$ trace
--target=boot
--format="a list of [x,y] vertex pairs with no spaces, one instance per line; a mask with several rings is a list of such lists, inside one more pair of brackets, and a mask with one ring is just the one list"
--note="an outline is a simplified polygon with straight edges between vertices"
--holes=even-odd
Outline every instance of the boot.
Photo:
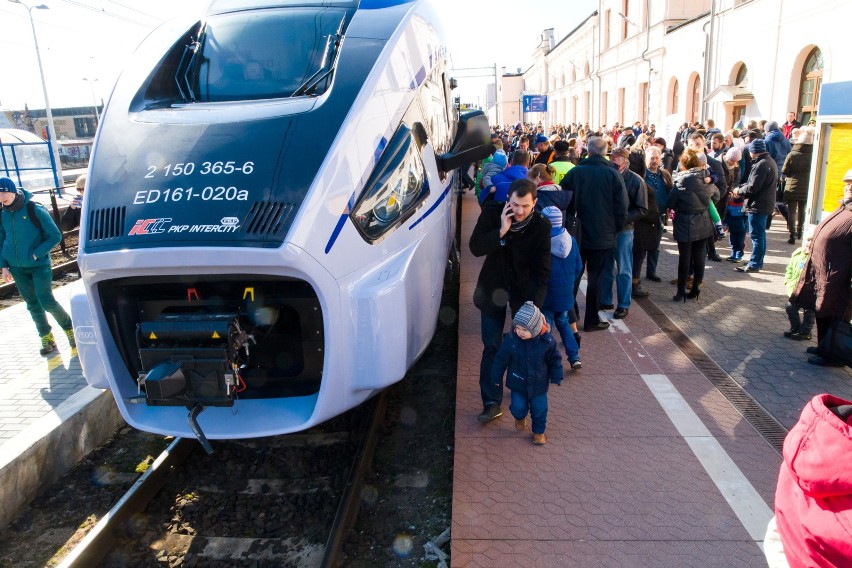
[[700,290],[697,286],[693,286],[689,293],[685,297],[692,300],[697,300],[700,294]]
[[790,236],[787,242],[789,243],[787,244],[795,244],[796,238],[794,233],[790,233]]
[[686,302],[686,292],[685,287],[679,287],[677,292],[676,295],[671,299],[675,302]]
[[56,346],[54,337],[51,331],[41,337],[41,344],[40,355],[46,355],[56,350]]
[[632,284],[631,296],[634,298],[640,298],[649,297],[650,293],[642,289],[641,284],[638,278],[634,278]]
[[65,329],[64,332],[68,340],[70,347],[75,348],[76,346],[73,329]]

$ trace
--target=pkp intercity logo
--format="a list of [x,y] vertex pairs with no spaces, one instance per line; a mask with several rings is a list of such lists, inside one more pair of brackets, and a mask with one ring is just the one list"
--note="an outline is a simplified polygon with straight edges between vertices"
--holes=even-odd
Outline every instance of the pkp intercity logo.
[[152,219],[143,219],[137,221],[128,234],[128,236],[135,235],[155,234],[164,233],[166,229],[164,225],[172,222],[172,218],[156,218]]

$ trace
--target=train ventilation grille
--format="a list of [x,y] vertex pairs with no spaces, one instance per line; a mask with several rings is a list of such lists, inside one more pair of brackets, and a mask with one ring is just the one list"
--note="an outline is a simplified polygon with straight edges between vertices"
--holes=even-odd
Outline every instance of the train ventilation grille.
[[244,223],[245,231],[250,234],[263,235],[277,235],[285,226],[295,207],[293,204],[281,202],[255,202],[248,214]]
[[88,241],[97,241],[115,238],[123,236],[125,229],[126,207],[118,207],[99,209],[90,212],[87,230],[87,237]]

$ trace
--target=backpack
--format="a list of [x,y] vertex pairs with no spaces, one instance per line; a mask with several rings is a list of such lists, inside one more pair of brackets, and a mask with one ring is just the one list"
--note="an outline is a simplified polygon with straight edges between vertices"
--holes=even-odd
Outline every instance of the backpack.
[[[31,200],[27,202],[27,210],[29,218],[33,224],[39,231],[39,232],[43,233],[43,226],[40,220],[37,216],[35,210],[35,203]],[[0,225],[2,225],[2,215],[0,215]]]

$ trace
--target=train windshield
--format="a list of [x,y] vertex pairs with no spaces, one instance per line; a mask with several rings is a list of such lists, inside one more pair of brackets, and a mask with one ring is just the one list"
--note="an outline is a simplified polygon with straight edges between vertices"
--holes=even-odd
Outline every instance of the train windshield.
[[198,102],[213,102],[278,98],[297,96],[317,96],[329,89],[343,33],[349,17],[348,10],[331,8],[292,8],[280,10],[254,10],[213,16],[207,21],[196,43],[188,47],[176,80],[185,87],[185,98]]

